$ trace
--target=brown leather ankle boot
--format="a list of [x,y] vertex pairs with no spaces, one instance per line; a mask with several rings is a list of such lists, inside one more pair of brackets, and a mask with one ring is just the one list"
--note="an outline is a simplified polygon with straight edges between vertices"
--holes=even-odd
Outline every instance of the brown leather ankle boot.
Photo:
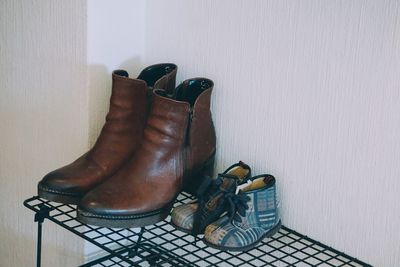
[[90,224],[108,227],[126,228],[143,226],[153,224],[166,218],[176,197],[182,189],[193,192],[201,182],[204,175],[211,175],[213,170],[215,149],[215,133],[210,110],[210,100],[213,82],[204,78],[198,78],[185,81],[177,88],[173,97],[162,90],[156,90],[154,93],[152,106],[145,129],[143,142],[140,148],[133,158],[108,180],[85,195],[78,207],[78,220]]
[[147,117],[150,104],[151,92],[151,88],[165,88],[172,92],[175,88],[175,81],[177,66],[169,63],[149,66],[141,72],[137,79],[128,78],[128,73],[123,70],[114,71],[112,75],[112,92],[109,111],[107,115],[105,124],[93,148],[82,156],[72,163],[49,173],[38,183],[38,193],[40,197],[53,201],[72,204],[77,204],[84,194],[113,174],[125,163],[132,157],[142,142],[143,132]]

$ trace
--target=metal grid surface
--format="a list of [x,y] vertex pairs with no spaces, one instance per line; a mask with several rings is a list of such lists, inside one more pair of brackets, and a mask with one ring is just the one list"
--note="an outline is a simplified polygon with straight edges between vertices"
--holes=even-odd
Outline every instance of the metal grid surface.
[[[332,267],[347,266],[351,267],[372,266],[345,254],[283,226],[280,231],[271,238],[266,238],[256,247],[246,252],[230,252],[217,250],[206,246],[201,240],[202,236],[194,237],[173,228],[169,223],[170,218],[156,224],[139,229],[118,229],[92,226],[83,224],[75,219],[76,213],[76,206],[51,202],[37,197],[33,197],[24,201],[24,205],[35,212],[35,221],[40,221],[40,217],[47,219],[74,233],[102,249],[106,255],[98,259],[85,264],[80,267],[97,266],[198,266],[219,266],[223,267],[236,266],[246,267],[273,266],[279,267],[288,266],[304,267],[315,266],[323,266]],[[189,202],[194,198],[183,192],[178,198],[174,206]]]

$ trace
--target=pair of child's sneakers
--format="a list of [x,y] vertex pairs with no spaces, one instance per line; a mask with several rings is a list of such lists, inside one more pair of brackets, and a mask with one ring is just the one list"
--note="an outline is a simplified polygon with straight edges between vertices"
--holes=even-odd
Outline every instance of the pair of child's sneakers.
[[179,230],[195,235],[204,233],[204,242],[208,245],[215,248],[223,250],[241,251],[250,249],[257,245],[264,237],[269,237],[275,234],[280,228],[281,224],[278,209],[278,203],[276,193],[276,184],[275,179],[272,175],[264,174],[252,177],[250,167],[242,162],[239,162],[231,166],[224,172],[214,179],[206,178],[198,190],[198,200],[192,203],[185,204],[177,207],[172,211],[171,218],[171,223]]

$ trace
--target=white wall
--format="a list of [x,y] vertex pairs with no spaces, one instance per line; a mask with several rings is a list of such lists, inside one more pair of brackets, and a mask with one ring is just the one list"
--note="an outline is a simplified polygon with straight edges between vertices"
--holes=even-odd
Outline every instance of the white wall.
[[178,79],[182,80],[194,76],[205,76],[214,79],[213,114],[216,123],[218,142],[218,171],[240,159],[251,164],[256,174],[267,172],[276,175],[282,200],[284,224],[325,243],[369,262],[375,266],[400,267],[400,211],[399,207],[400,197],[400,86],[400,7],[398,1],[320,1],[314,0],[294,1],[228,1],[151,0],[147,2],[146,25],[146,63],[173,61],[179,65]]
[[[153,63],[170,61],[179,64],[178,80],[196,76],[204,76],[214,79],[213,112],[218,134],[218,171],[241,159],[250,163],[256,173],[269,172],[277,176],[283,207],[283,220],[286,225],[377,266],[400,266],[400,233],[397,228],[400,222],[399,198],[400,118],[400,39],[399,1],[320,1],[314,0],[294,1],[212,1],[142,0],[94,1],[16,1],[0,1],[0,119],[2,126],[0,133],[0,266],[32,266],[35,258],[36,226],[33,222],[33,213],[22,207],[22,200],[36,193],[36,183],[45,173],[74,159],[94,142],[104,121],[110,94],[111,70],[125,67],[134,77],[142,67]],[[49,223],[45,225],[45,257],[43,266],[76,266],[82,260],[83,242]],[[95,251],[85,244],[86,256]]]
[[87,59],[89,75],[89,85],[90,143],[94,143],[104,123],[105,117],[108,111],[109,103],[109,98],[111,94],[111,74],[113,70],[122,68],[128,71],[131,77],[136,77],[142,67],[142,62],[144,54],[145,12],[145,1],[141,0],[118,0],[114,1],[102,0],[88,0],[87,37]]
[[[0,119],[1,124],[0,137],[0,266],[5,267],[35,266],[36,254],[36,225],[33,221],[34,214],[23,206],[23,200],[36,194],[36,184],[47,172],[71,161],[87,149],[88,139],[88,111],[86,88],[86,1],[59,1],[45,0],[39,1],[27,0],[23,1],[3,0],[0,4]],[[62,230],[50,222],[45,222],[43,241],[43,266],[76,266],[83,261],[83,241]]]

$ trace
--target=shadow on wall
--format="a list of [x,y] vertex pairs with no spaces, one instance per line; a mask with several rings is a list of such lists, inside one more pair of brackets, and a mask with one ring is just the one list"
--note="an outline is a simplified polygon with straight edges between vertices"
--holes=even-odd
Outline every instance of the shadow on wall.
[[[41,260],[43,266],[74,266],[83,262],[82,255],[80,250],[73,246],[65,244],[56,244],[57,239],[63,239],[66,235],[71,234],[64,231],[58,232],[56,237],[45,233],[55,233],[51,228],[60,227],[45,220],[43,231],[42,255]],[[11,228],[6,227],[0,233],[0,240],[13,240],[13,246],[15,246],[14,252],[12,254],[4,255],[1,253],[2,257],[11,257],[12,259],[5,259],[5,262],[13,262],[18,266],[26,266],[26,261],[29,257],[31,264],[28,266],[35,266],[37,246],[36,245],[36,239],[32,239],[31,235],[25,235],[17,233]],[[25,253],[29,253],[24,257],[19,257],[18,254],[21,253],[21,249],[23,249]],[[35,222],[34,227],[34,233],[37,234],[36,229],[37,225]],[[33,213],[31,213],[32,217],[32,226],[33,224]],[[55,255],[62,255],[62,257],[55,257]]]
[[[105,118],[109,109],[109,103],[111,94],[112,78],[111,74],[114,69],[108,69],[105,65],[97,64],[88,65],[88,85],[89,97],[88,101],[89,113],[89,147],[93,146],[98,136],[105,121]],[[138,57],[133,57],[121,63],[116,69],[122,69],[126,70],[131,78],[136,78],[143,67]]]

